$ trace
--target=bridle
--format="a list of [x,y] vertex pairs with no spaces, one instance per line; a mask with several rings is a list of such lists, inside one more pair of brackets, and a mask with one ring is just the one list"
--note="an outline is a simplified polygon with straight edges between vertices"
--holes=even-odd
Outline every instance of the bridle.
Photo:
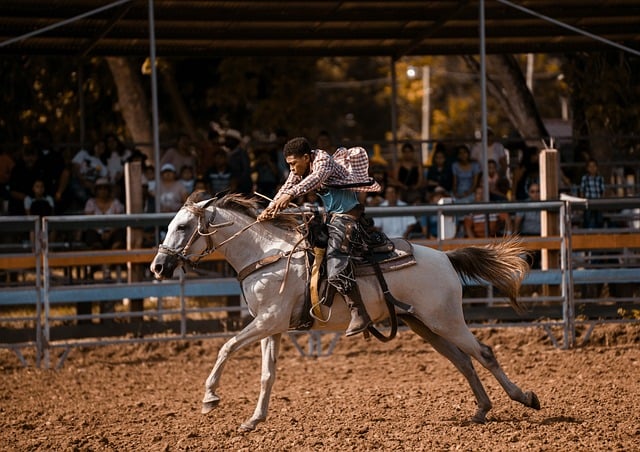
[[[215,210],[207,222],[206,215],[206,208],[209,203],[202,207],[194,203],[187,203],[182,207],[196,216],[198,223],[186,244],[182,249],[177,249],[169,247],[163,244],[158,245],[158,253],[164,254],[176,257],[185,264],[192,266],[196,266],[203,258],[213,253],[218,248],[247,229],[247,227],[225,240],[216,246],[212,238],[218,229],[229,226],[234,224],[233,220],[217,224],[213,223],[215,216]],[[189,248],[201,237],[205,237],[206,241],[206,247],[199,255],[189,254]]]

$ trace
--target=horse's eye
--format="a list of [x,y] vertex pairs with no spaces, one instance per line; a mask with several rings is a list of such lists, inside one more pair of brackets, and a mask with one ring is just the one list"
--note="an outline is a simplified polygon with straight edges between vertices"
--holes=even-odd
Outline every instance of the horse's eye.
[[179,224],[176,229],[178,231],[183,232],[187,229],[187,225],[185,224]]

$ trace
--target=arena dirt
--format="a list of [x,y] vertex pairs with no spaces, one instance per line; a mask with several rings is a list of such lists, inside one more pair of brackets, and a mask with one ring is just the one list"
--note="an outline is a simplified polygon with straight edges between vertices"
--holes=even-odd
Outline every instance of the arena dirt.
[[268,420],[251,433],[238,433],[238,425],[253,413],[259,389],[259,346],[242,350],[228,362],[218,393],[222,399],[219,407],[207,416],[199,414],[203,387],[222,340],[195,342],[111,346],[73,350],[60,371],[23,368],[11,351],[0,351],[0,451],[407,451],[424,450],[505,451],[522,450],[545,451],[640,451],[640,329],[639,325],[597,326],[590,342],[573,350],[555,349],[542,329],[475,329],[476,336],[492,347],[510,378],[525,390],[535,390],[543,408],[536,412],[510,400],[485,369],[478,370],[494,405],[484,426],[467,423],[476,408],[469,387],[452,365],[416,336],[403,330],[393,342],[365,341],[359,338],[341,339],[330,357],[302,358],[288,338],[284,340]]

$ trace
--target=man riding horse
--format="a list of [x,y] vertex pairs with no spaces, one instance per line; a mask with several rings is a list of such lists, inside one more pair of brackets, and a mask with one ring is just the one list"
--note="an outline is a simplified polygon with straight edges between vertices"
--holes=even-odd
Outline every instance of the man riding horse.
[[352,240],[360,229],[359,222],[364,212],[364,206],[358,200],[357,192],[380,191],[380,185],[368,175],[368,160],[366,152],[363,148],[339,149],[333,156],[324,150],[318,149],[312,150],[308,140],[302,136],[292,139],[285,144],[283,151],[286,161],[290,168],[289,176],[268,207],[259,215],[258,220],[263,221],[273,218],[280,211],[287,208],[292,200],[314,190],[322,201],[328,216],[327,220],[329,235],[327,250],[327,281],[344,297],[351,314],[351,320],[345,334],[351,336],[363,332],[371,325],[371,321],[364,307],[354,274],[353,264],[350,258],[354,247],[362,246],[362,239]]

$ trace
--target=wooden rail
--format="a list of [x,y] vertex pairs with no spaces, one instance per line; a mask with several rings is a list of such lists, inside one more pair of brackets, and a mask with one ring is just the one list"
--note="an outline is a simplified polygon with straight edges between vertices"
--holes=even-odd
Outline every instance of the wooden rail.
[[[65,267],[85,265],[118,264],[130,263],[147,264],[151,262],[157,251],[151,248],[143,248],[130,250],[102,250],[58,251],[48,253],[49,267]],[[573,234],[572,239],[572,250],[579,250],[622,249],[627,248],[640,248],[640,233],[611,234]],[[488,243],[501,241],[502,237],[493,239],[452,239],[444,241],[414,239],[413,243],[420,244],[445,251],[470,246],[484,245]],[[9,254],[0,254],[0,270],[14,270],[34,268],[36,263],[37,256],[30,253],[13,253]],[[522,236],[522,240],[526,248],[533,250],[547,249],[552,250],[560,250],[561,240],[560,236],[550,237],[528,237]],[[204,262],[225,260],[222,254],[215,252],[203,259]]]

